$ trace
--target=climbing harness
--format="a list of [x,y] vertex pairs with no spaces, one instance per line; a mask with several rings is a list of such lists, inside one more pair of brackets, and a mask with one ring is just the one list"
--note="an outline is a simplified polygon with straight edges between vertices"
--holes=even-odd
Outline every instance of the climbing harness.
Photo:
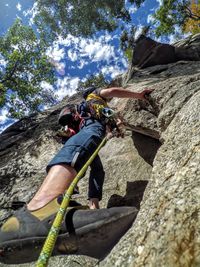
[[74,189],[80,179],[87,170],[87,169],[90,165],[99,152],[101,148],[105,145],[107,141],[107,137],[105,137],[99,145],[95,151],[82,168],[78,173],[65,193],[61,204],[51,228],[45,242],[35,267],[46,267],[53,251],[55,244],[57,238],[59,233],[64,216],[67,208],[68,208],[70,199]]
[[115,114],[114,110],[110,108],[106,107],[102,109],[102,114],[107,118],[113,117]]
[[101,97],[93,93],[91,93],[87,96],[86,101],[87,103],[90,111],[91,117],[92,117],[99,120],[103,122],[104,121],[104,117],[102,113],[102,111],[104,108],[108,108],[108,105],[106,101]]

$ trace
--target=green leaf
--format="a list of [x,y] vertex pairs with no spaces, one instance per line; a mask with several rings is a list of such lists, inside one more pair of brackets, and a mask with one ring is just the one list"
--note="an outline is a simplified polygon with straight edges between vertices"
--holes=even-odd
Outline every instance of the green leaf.
[[[0,51],[1,55],[7,63],[4,70],[0,72],[0,103],[1,107],[6,104],[12,106],[10,109],[10,116],[18,118],[24,115],[38,110],[42,103],[49,104],[49,105],[55,103],[54,99],[50,97],[43,100],[43,95],[46,96],[47,92],[41,86],[41,82],[46,82],[53,85],[55,81],[55,74],[54,67],[50,63],[44,53],[47,48],[44,43],[39,40],[31,28],[23,25],[21,21],[18,18],[5,35],[0,38]],[[51,91],[49,91],[49,94],[53,95]]]

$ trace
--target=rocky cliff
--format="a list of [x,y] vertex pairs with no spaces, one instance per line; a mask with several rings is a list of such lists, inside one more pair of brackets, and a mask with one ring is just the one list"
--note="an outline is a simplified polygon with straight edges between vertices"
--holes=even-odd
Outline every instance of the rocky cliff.
[[[123,114],[127,127],[125,139],[112,138],[100,152],[105,168],[106,176],[102,203],[100,207],[125,206],[135,206],[140,209],[138,215],[132,226],[107,257],[99,262],[94,259],[81,256],[57,257],[51,259],[50,266],[63,266],[64,264],[72,266],[119,266],[138,267],[149,266],[179,267],[200,266],[200,166],[200,61],[193,61],[181,60],[165,64],[159,64],[143,68],[134,68],[129,74],[126,86],[135,91],[139,91],[146,87],[155,88],[147,104],[137,100],[114,99],[111,104]],[[46,164],[61,146],[54,138],[55,132],[58,128],[57,119],[59,111],[64,104],[65,100],[53,109],[25,118],[11,126],[0,135],[0,189],[1,220],[5,219],[10,213],[2,207],[8,206],[12,200],[17,198],[24,201],[28,201],[37,189],[44,177]],[[199,47],[200,35],[195,35],[192,39],[176,44],[176,47],[187,47],[187,51]],[[87,176],[79,183],[81,194],[76,199],[86,204],[87,188]],[[67,101],[79,101],[78,95]],[[30,264],[22,266],[35,266]]]

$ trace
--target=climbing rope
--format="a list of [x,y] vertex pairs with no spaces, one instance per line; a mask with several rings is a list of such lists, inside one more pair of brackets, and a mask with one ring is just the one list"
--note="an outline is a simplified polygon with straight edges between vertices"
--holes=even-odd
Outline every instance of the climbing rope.
[[49,258],[50,258],[54,248],[56,240],[58,236],[61,226],[66,210],[69,205],[69,202],[71,197],[73,193],[73,191],[78,182],[86,171],[87,169],[90,165],[99,152],[102,147],[106,144],[107,138],[106,136],[99,145],[95,151],[89,159],[78,173],[65,193],[61,204],[53,223],[50,230],[48,235],[44,244],[36,265],[36,267],[46,267],[48,264]]

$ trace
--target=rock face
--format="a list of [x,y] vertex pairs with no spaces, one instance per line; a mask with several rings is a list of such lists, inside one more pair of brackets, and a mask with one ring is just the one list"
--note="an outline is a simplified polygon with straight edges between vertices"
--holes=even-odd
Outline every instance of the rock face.
[[[162,143],[153,162],[153,167],[151,177],[146,189],[137,218],[129,232],[123,237],[107,258],[100,263],[99,266],[138,266],[136,267],[150,266],[154,267],[161,266],[171,267],[172,266],[200,266],[200,260],[200,171],[199,163],[200,157],[200,62],[191,62],[181,61],[176,63],[163,66],[157,66],[136,72],[129,82],[130,86],[137,89],[147,86],[155,89],[149,100],[151,106],[144,108],[142,103],[135,102],[128,100],[126,104],[125,117],[132,124],[144,135],[146,128],[149,136],[156,137],[156,131]],[[127,111],[132,110],[131,114]],[[141,124],[142,129],[138,128]]]
[[187,39],[180,41],[179,41],[173,44],[175,48],[175,53],[178,60],[200,60],[200,48],[199,44],[200,40],[200,34],[197,34],[193,36],[189,36]]
[[155,41],[150,38],[143,35],[141,35],[136,41],[133,53],[132,64],[134,66],[136,66],[140,68],[144,68],[152,66],[159,64],[166,64],[171,63],[176,61],[175,51],[174,47],[168,44],[163,44]]
[[[116,266],[141,267],[145,266],[159,267],[200,266],[200,216],[199,212],[200,202],[200,97],[200,61],[182,61],[135,70],[129,80],[128,87],[135,91],[140,91],[146,87],[154,88],[155,90],[149,98],[149,104],[136,100],[113,99],[111,105],[118,108],[124,116],[127,127],[126,137],[122,139],[111,139],[100,152],[106,174],[102,207],[125,206],[135,206],[140,209],[138,215],[132,226],[107,257],[98,263],[93,259],[81,256],[59,257],[51,259],[50,266],[62,266],[66,264],[73,266],[100,266],[109,267]],[[2,133],[0,139],[1,146],[0,175],[0,183],[1,189],[0,196],[1,206],[7,206],[15,196],[26,202],[31,198],[45,175],[45,165],[61,146],[53,137],[58,128],[56,118],[63,103],[53,109],[22,120]],[[80,181],[80,189],[81,193],[77,200],[85,204],[87,196],[87,176]],[[199,35],[192,39],[195,47],[199,47]],[[1,209],[1,220],[9,215],[7,210]],[[79,101],[73,98],[68,101]]]
[[200,34],[190,37],[183,41],[178,42],[173,45],[165,44],[155,41],[148,37],[144,35],[140,35],[136,41],[134,45],[133,55],[132,62],[132,67],[135,66],[142,68],[150,67],[150,66],[166,64],[175,62],[179,60],[200,60],[200,50],[199,46]]

